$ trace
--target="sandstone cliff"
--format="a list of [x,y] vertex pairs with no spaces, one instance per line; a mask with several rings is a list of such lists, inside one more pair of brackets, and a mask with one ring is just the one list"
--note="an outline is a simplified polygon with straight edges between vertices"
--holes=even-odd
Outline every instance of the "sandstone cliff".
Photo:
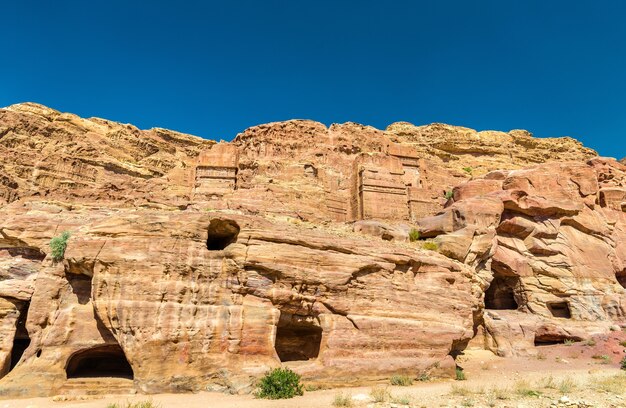
[[[48,395],[88,386],[94,377],[100,387],[125,387],[147,392],[217,389],[244,393],[267,368],[283,363],[301,373],[310,383],[355,383],[389,377],[393,373],[453,375],[458,354],[467,347],[486,347],[501,355],[532,354],[544,343],[582,339],[625,322],[626,304],[626,167],[612,159],[603,159],[571,138],[535,139],[527,131],[485,132],[439,124],[419,126],[396,122],[384,131],[352,123],[327,127],[313,121],[292,121],[255,126],[238,135],[232,143],[217,143],[163,129],[142,130],[101,119],[83,119],[34,104],[21,104],[0,110],[0,200],[0,377],[0,395]],[[48,243],[63,230],[71,233],[64,259],[54,262]],[[421,241],[408,242],[411,228],[421,231]]]

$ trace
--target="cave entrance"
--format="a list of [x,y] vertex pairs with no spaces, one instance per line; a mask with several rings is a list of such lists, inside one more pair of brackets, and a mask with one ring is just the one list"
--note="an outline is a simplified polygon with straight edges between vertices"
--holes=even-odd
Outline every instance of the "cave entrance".
[[239,225],[233,220],[221,219],[214,219],[210,221],[208,229],[208,235],[206,244],[208,250],[223,250],[229,245],[235,242],[237,239],[240,229]]
[[493,310],[514,310],[518,309],[518,304],[515,297],[515,289],[519,282],[519,277],[514,277],[495,275],[494,278],[485,293],[485,308]]
[[547,346],[554,345],[571,343],[578,342],[582,340],[582,338],[575,336],[568,336],[556,333],[536,333],[535,336],[534,343],[535,347]]
[[567,319],[571,318],[571,313],[568,302],[564,301],[562,302],[551,302],[547,303],[547,307],[553,316],[559,318],[567,318]]
[[71,356],[67,364],[66,369],[67,378],[86,378],[113,377],[131,379],[135,377],[131,366],[126,358],[122,348],[118,345],[104,345],[80,351]]
[[11,351],[11,357],[9,371],[11,371],[17,364],[30,344],[30,338],[26,329],[26,324],[29,305],[28,301],[21,309],[19,317],[16,323],[16,330]]
[[317,358],[319,354],[322,336],[322,329],[315,318],[294,315],[282,313],[277,327],[275,346],[276,351],[281,362],[294,361],[303,361]]
[[618,282],[622,287],[626,289],[626,270],[625,270],[620,273],[619,272],[616,276]]

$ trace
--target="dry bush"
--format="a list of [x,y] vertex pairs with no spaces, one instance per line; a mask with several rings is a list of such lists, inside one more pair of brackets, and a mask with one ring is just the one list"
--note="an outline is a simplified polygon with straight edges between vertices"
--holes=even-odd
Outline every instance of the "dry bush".
[[404,375],[395,375],[390,378],[390,384],[396,386],[409,386],[413,384],[413,381],[411,377]]
[[370,395],[374,401],[374,402],[381,403],[385,402],[389,400],[391,396],[387,388],[388,387],[377,386],[373,387],[370,391]]
[[333,402],[333,406],[336,407],[351,407],[353,406],[352,395],[348,393],[339,393],[335,395]]

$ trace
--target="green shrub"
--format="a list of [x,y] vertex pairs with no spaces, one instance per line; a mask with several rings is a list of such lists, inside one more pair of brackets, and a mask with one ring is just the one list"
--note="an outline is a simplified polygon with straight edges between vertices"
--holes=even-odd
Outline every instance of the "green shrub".
[[467,174],[472,175],[473,170],[472,167],[463,167],[463,172],[464,170]]
[[61,261],[64,257],[65,251],[67,247],[67,242],[71,235],[69,231],[63,231],[60,236],[54,237],[51,239],[50,244],[51,252],[53,261],[57,262]]
[[622,370],[626,370],[626,355],[621,361],[620,366]]
[[409,234],[409,238],[410,242],[414,242],[420,239],[420,234],[418,230],[414,228],[410,230]]
[[456,370],[456,380],[458,381],[462,381],[466,380],[466,378],[465,374],[461,368],[457,367]]
[[432,241],[427,241],[422,244],[422,248],[426,250],[437,251],[439,247],[437,243]]
[[454,194],[452,190],[449,190],[444,193],[444,195],[445,199],[450,200],[450,199],[454,197],[453,196]]
[[393,375],[390,379],[390,384],[396,386],[409,386],[413,384],[413,380],[409,376],[403,375]]
[[300,382],[300,376],[288,368],[275,368],[267,373],[259,382],[259,389],[256,395],[258,398],[271,399],[287,399],[292,398],[295,396],[303,395],[303,388]]

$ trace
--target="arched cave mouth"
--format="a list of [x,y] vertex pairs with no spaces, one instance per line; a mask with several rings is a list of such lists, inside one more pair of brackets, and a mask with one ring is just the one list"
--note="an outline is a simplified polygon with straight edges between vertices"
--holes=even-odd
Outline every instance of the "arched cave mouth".
[[504,276],[500,275],[495,275],[494,278],[485,293],[485,309],[496,310],[517,310],[519,306],[515,296],[515,289],[519,284],[519,278],[517,277]]
[[207,249],[212,251],[225,249],[229,245],[236,242],[240,229],[239,225],[234,220],[220,219],[211,220],[208,228]]
[[561,302],[551,302],[547,303],[547,307],[553,316],[553,317],[571,319],[571,312],[568,301],[563,301]]
[[75,378],[87,378],[110,377],[134,379],[134,374],[131,366],[126,358],[122,348],[118,345],[104,345],[80,351],[71,356],[66,367],[66,374],[68,379]]
[[275,349],[281,362],[294,361],[304,361],[317,358],[319,354],[322,336],[322,328],[318,325],[317,320],[310,317],[299,316],[286,313],[282,313],[277,328],[275,343]]

